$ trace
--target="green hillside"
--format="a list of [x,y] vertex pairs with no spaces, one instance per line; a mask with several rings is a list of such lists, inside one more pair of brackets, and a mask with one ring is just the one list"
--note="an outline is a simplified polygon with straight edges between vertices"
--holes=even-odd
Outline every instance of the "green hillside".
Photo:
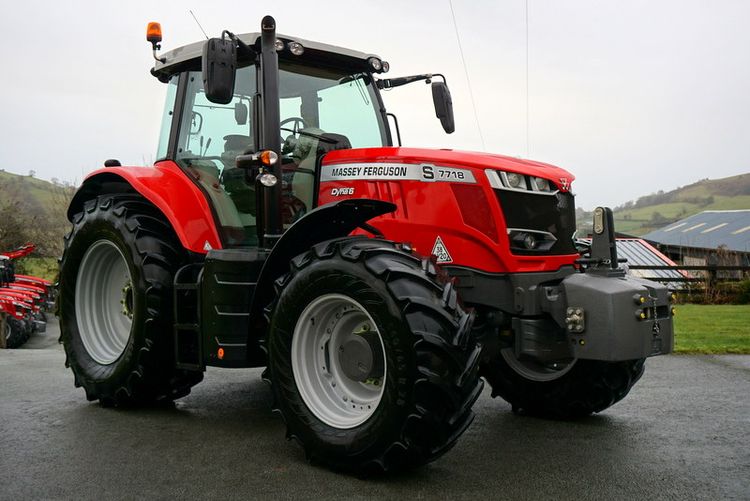
[[39,179],[33,176],[16,174],[0,169],[0,192],[4,198],[17,195],[29,201],[33,206],[51,210],[56,208],[57,199],[61,192],[66,193],[75,188],[69,183],[56,180],[50,181]]
[[0,249],[12,249],[30,241],[38,246],[36,256],[55,257],[59,256],[62,250],[62,237],[69,229],[69,223],[66,218],[66,210],[75,188],[68,183],[62,183],[56,180],[50,181],[35,178],[31,175],[20,175],[0,170]]
[[[660,191],[656,193],[644,196],[615,208],[615,227],[618,232],[639,236],[700,212],[708,210],[727,210],[750,209],[750,173],[725,178],[712,180],[708,179],[667,192]],[[580,233],[586,233],[590,226],[590,215],[582,212],[578,214],[579,228]]]

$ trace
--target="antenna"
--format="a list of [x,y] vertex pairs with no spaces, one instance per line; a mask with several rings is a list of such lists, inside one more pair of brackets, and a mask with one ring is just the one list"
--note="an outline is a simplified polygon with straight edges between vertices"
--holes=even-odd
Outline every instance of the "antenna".
[[449,4],[450,8],[455,32],[459,50],[465,74],[469,90],[470,98],[472,106],[476,124],[483,150],[486,150],[485,144],[479,121],[476,107],[471,83],[462,47],[452,4],[452,0],[449,0]]
[[205,31],[199,22],[192,10],[189,10],[189,12],[193,18],[200,29],[203,33],[206,39],[210,39],[209,38]]

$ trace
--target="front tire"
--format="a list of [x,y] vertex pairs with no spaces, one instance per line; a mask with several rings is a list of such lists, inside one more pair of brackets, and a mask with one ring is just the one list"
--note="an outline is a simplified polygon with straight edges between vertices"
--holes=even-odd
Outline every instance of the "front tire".
[[556,370],[549,367],[542,369],[534,364],[517,360],[511,348],[502,351],[492,360],[483,363],[480,372],[491,386],[493,398],[499,396],[511,404],[514,412],[556,419],[572,419],[582,417],[605,410],[626,396],[644,372],[644,359],[619,362],[611,362],[584,360],[573,360],[562,363]]
[[436,459],[449,450],[473,420],[471,407],[481,392],[482,383],[478,376],[480,348],[470,337],[472,317],[458,306],[452,285],[438,282],[433,265],[400,251],[390,242],[360,238],[348,238],[322,243],[293,260],[291,273],[278,281],[278,301],[272,309],[269,343],[269,373],[276,403],[287,424],[288,436],[300,441],[309,459],[339,470],[362,474],[415,467]]
[[30,335],[26,327],[23,322],[11,316],[7,316],[5,324],[5,331],[3,334],[5,337],[6,348],[12,349],[20,347],[29,339]]
[[86,203],[83,212],[75,215],[73,231],[66,238],[65,250],[61,262],[59,305],[61,338],[66,354],[66,365],[73,370],[75,385],[83,387],[89,400],[98,400],[104,405],[122,406],[172,400],[188,394],[191,386],[202,380],[202,374],[178,370],[174,366],[172,323],[172,281],[174,273],[187,257],[169,224],[155,207],[137,195],[101,196]]

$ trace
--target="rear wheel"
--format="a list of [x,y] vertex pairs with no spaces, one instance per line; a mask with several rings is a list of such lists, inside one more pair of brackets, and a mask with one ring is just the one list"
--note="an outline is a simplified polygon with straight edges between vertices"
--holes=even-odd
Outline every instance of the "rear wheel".
[[88,400],[98,400],[105,405],[127,405],[171,400],[188,394],[191,386],[202,380],[202,373],[194,373],[175,369],[172,339],[172,275],[187,258],[172,230],[159,211],[139,196],[104,196],[86,203],[84,211],[74,216],[74,228],[66,240],[66,246],[61,263],[59,304],[61,337],[67,355],[66,364],[73,370],[76,386],[84,386]]
[[458,306],[452,285],[439,283],[432,265],[400,251],[390,242],[359,238],[348,238],[321,244],[293,260],[291,273],[277,282],[280,294],[273,308],[269,338],[269,373],[277,406],[286,421],[289,436],[299,440],[311,460],[342,470],[359,473],[414,467],[432,461],[450,449],[473,419],[471,407],[483,388],[477,372],[480,349],[470,336],[472,317]]
[[560,419],[567,419],[581,417],[606,409],[625,397],[644,372],[644,359],[620,362],[609,362],[585,360],[568,360],[553,364],[539,364],[529,360],[521,360],[516,357],[512,348],[502,349],[493,360],[483,363],[480,370],[482,375],[492,387],[492,397],[500,396],[512,405],[514,412],[518,412]]

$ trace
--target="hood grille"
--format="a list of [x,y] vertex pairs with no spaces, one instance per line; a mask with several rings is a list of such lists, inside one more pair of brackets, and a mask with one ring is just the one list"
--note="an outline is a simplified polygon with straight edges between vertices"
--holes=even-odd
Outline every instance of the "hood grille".
[[537,193],[496,189],[494,191],[505,217],[506,227],[518,230],[526,229],[536,233],[541,232],[553,235],[556,239],[553,245],[537,249],[523,249],[513,248],[512,253],[523,255],[564,255],[577,253],[573,240],[576,227],[574,197],[569,193],[559,192],[549,196],[541,196]]

